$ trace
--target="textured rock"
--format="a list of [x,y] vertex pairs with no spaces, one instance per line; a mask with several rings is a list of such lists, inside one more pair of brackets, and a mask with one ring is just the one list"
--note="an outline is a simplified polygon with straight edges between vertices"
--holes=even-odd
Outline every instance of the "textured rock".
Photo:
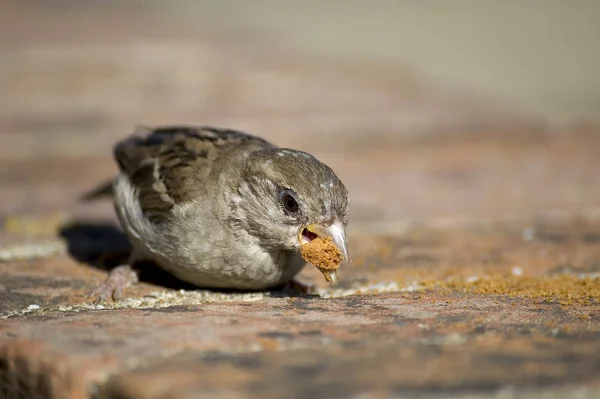
[[[555,295],[535,295],[517,290],[506,295],[496,295],[493,290],[467,291],[468,282],[487,277],[498,284],[510,278],[562,281],[555,274],[574,273],[589,282],[591,290],[600,291],[597,263],[600,247],[589,241],[598,225],[542,228],[533,240],[523,240],[519,231],[416,231],[399,237],[355,238],[357,261],[344,270],[341,287],[333,290],[322,284],[316,297],[291,296],[283,290],[264,293],[223,293],[192,290],[177,281],[167,282],[157,270],[146,274],[146,281],[171,285],[171,289],[145,283],[126,290],[127,298],[113,305],[93,306],[83,295],[102,279],[103,273],[66,257],[0,264],[0,273],[6,276],[2,312],[5,318],[0,324],[0,346],[5,347],[0,357],[7,365],[3,377],[9,386],[22,378],[37,382],[26,389],[46,389],[46,378],[63,393],[73,391],[73,396],[100,391],[107,397],[153,398],[251,394],[267,397],[320,395],[328,398],[366,392],[382,394],[488,392],[508,386],[526,389],[551,385],[598,384],[600,376],[597,352],[600,348],[599,297],[572,298],[570,303]],[[321,283],[318,271],[308,268],[302,279]]]

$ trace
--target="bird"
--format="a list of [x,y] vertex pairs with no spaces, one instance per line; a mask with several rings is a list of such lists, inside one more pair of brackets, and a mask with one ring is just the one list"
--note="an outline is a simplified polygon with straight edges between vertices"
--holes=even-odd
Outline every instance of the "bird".
[[[300,253],[300,246],[318,238],[328,238],[339,249],[344,262],[349,262],[347,235],[349,201],[347,189],[332,169],[307,152],[279,147],[256,135],[237,130],[207,126],[183,126],[140,127],[113,147],[113,155],[118,167],[118,174],[109,184],[94,191],[88,199],[110,192],[118,219],[133,248],[127,264],[114,268],[104,282],[92,292],[98,302],[120,298],[124,288],[138,281],[137,273],[132,267],[137,261],[148,260],[180,279],[201,288],[214,289],[263,290],[289,283],[307,265]],[[337,282],[337,271],[321,270],[327,280]]]

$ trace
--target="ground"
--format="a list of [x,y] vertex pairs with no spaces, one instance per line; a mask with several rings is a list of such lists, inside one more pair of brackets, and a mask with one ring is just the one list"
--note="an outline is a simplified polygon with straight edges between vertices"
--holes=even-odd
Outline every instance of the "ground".
[[[299,55],[276,40],[233,30],[219,30],[218,24],[184,22],[172,15],[129,7],[51,9],[37,1],[36,7],[2,6],[0,83],[4,88],[0,97],[0,218],[0,397],[96,398],[251,397],[596,398],[600,392],[600,194],[599,125],[587,120],[560,125],[470,94],[438,88],[412,70]],[[342,266],[339,286],[328,287],[316,269],[308,267],[299,278],[318,287],[314,296],[284,290],[239,293],[197,290],[145,264],[141,283],[127,289],[121,301],[96,306],[86,295],[107,276],[107,268],[125,258],[129,247],[118,226],[109,201],[81,202],[81,195],[114,175],[111,145],[139,124],[196,123],[244,129],[264,136],[280,145],[309,151],[332,167],[348,187],[351,199],[350,248],[353,263]]]

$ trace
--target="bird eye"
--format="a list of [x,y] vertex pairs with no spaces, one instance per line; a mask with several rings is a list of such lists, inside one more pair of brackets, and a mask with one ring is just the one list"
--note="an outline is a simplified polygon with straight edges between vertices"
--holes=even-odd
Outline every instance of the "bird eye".
[[299,207],[297,200],[294,197],[290,192],[286,191],[284,191],[281,195],[281,203],[284,209],[287,213],[295,213],[298,211]]

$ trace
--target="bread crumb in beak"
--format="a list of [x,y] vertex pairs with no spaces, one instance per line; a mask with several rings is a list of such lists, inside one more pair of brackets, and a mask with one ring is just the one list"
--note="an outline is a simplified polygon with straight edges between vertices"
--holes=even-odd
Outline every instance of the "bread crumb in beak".
[[342,261],[342,254],[340,250],[332,241],[332,237],[317,237],[311,241],[300,246],[300,251],[302,256],[305,260],[318,268],[323,274],[326,280],[332,284],[337,283],[337,269],[339,268]]

